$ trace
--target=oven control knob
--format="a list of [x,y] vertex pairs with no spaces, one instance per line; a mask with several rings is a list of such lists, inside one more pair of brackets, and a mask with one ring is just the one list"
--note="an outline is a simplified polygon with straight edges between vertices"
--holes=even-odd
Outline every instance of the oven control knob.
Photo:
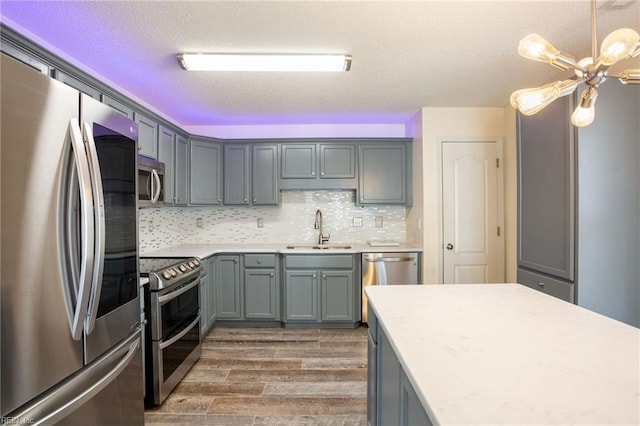
[[185,272],[187,271],[187,266],[185,264],[181,264],[179,267],[180,271]]
[[194,262],[193,261],[189,261],[188,264],[189,267],[194,268],[196,266]]
[[169,271],[172,277],[176,277],[178,274],[178,272],[174,269],[176,268],[171,268]]
[[168,270],[166,270],[162,272],[162,276],[166,279],[171,279],[172,275],[171,274]]
[[197,266],[201,265],[200,264],[200,261],[199,260],[194,258],[193,261],[193,263]]

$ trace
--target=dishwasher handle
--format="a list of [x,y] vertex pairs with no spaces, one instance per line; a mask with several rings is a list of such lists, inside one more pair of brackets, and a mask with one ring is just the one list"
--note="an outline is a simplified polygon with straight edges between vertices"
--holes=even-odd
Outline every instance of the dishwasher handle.
[[377,257],[373,255],[365,255],[364,260],[368,262],[378,263],[395,262],[410,262],[418,260],[415,256],[393,257]]

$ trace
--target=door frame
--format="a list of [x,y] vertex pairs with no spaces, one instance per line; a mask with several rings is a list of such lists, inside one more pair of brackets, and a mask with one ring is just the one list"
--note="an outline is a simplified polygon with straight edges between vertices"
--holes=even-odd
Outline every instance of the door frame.
[[444,229],[443,206],[444,202],[443,198],[444,194],[443,187],[443,152],[445,143],[495,143],[496,151],[496,156],[499,161],[500,166],[497,171],[497,200],[498,204],[497,209],[497,221],[501,231],[498,240],[497,248],[498,266],[498,280],[503,283],[506,275],[505,266],[505,221],[504,214],[505,210],[504,189],[504,170],[505,168],[503,156],[504,149],[503,144],[503,138],[482,137],[484,138],[460,136],[462,137],[440,137],[437,141],[437,165],[438,169],[437,178],[437,182],[438,194],[436,202],[437,206],[437,242],[439,249],[437,252],[437,274],[440,280],[440,283],[444,283]]

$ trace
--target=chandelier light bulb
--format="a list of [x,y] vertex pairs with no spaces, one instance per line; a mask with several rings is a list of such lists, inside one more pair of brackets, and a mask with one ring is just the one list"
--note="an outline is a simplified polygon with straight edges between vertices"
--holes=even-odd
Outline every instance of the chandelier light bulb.
[[519,109],[522,114],[527,115],[534,115],[552,102],[558,98],[569,94],[573,92],[577,86],[582,80],[573,80],[569,79],[564,81],[556,81],[538,88],[530,88],[518,90],[511,95],[510,102],[513,107]]
[[523,57],[537,61],[550,63],[554,60],[559,52],[546,40],[538,34],[529,34],[520,41],[518,47],[518,53]]
[[602,42],[599,61],[606,66],[610,66],[614,64],[618,61],[634,53],[634,51],[640,40],[640,36],[635,30],[627,28],[621,28],[609,34]]
[[598,95],[596,90],[594,87],[590,86],[583,92],[580,105],[575,109],[571,117],[572,124],[577,127],[585,127],[590,125],[594,121],[595,115],[595,101]]

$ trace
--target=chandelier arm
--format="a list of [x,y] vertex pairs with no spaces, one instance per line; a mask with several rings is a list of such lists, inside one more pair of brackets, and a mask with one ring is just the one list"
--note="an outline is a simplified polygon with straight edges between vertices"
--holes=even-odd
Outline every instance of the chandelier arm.
[[592,51],[592,55],[593,61],[596,61],[598,57],[597,46],[597,42],[596,19],[596,0],[591,0],[591,19]]

